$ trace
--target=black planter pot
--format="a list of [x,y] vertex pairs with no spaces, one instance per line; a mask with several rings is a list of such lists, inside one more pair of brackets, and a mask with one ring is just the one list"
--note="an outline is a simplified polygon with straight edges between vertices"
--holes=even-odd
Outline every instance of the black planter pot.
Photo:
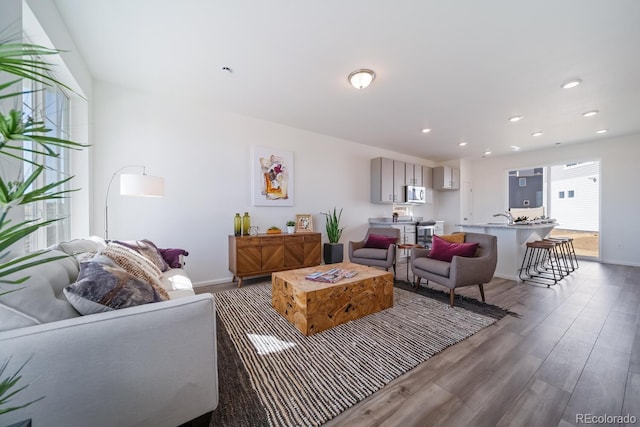
[[328,243],[324,243],[323,250],[323,255],[324,263],[327,264],[339,263],[343,261],[343,257],[344,249],[342,243],[334,243],[336,244]]

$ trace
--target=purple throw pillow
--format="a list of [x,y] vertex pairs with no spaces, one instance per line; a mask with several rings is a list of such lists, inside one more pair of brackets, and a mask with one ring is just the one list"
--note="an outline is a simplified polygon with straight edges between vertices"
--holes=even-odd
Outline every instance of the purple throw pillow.
[[391,244],[395,244],[397,241],[396,237],[385,236],[373,234],[370,234],[368,237],[364,247],[369,248],[387,249]]
[[161,254],[165,262],[172,268],[182,268],[182,264],[180,262],[180,255],[187,256],[190,254],[186,250],[182,249],[174,248],[170,248],[164,249],[160,248],[158,249]]
[[473,257],[479,245],[477,242],[463,243],[451,243],[434,235],[432,241],[432,247],[429,253],[429,258],[435,259],[448,262],[452,261],[453,256]]

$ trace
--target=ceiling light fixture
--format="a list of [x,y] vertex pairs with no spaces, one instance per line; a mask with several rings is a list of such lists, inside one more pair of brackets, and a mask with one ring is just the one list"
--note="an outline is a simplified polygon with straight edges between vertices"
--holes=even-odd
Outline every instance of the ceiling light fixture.
[[601,134],[608,132],[608,129],[599,129],[601,130],[597,130],[596,133]]
[[493,153],[490,151],[485,151],[483,154],[485,156],[490,155]]
[[469,143],[467,142],[463,141],[458,144],[460,147],[463,147],[467,145]]
[[508,119],[511,122],[517,122],[523,119],[523,116],[517,115],[519,116],[513,116]]
[[369,86],[376,76],[375,72],[369,69],[360,69],[349,73],[348,80],[353,87],[357,89],[363,89]]
[[566,82],[561,86],[564,89],[568,89],[576,87],[582,83],[582,81],[581,80],[576,78],[577,79],[573,79]]
[[534,137],[542,136],[543,134],[543,132],[539,131],[535,132],[530,135]]
[[511,149],[514,151],[519,151],[521,148],[520,147],[515,145],[511,145]]
[[426,133],[424,134],[431,132],[431,129],[429,128],[424,128],[423,130],[422,128],[422,133]]
[[591,117],[596,115],[600,112],[597,110],[592,110],[584,113],[583,114],[584,117]]

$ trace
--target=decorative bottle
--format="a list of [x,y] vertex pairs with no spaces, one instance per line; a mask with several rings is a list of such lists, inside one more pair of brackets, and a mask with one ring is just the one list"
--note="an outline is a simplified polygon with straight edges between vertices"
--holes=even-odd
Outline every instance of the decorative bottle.
[[239,237],[242,233],[242,221],[241,217],[239,213],[236,213],[234,219],[234,235]]
[[242,218],[242,234],[245,235],[249,235],[250,223],[250,217],[248,213],[249,212],[244,212],[244,216]]

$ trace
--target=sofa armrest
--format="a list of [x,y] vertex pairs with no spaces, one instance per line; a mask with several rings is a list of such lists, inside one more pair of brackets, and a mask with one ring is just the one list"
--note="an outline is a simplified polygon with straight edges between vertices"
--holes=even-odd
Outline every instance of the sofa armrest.
[[457,283],[457,287],[471,285],[487,283],[491,280],[495,271],[495,260],[492,264],[490,256],[474,257],[468,257],[454,256],[451,263],[450,275],[450,279],[456,283]]
[[348,253],[349,255],[349,259],[351,259],[353,254],[353,251],[363,248],[365,244],[365,240],[360,240],[362,241],[349,241],[349,249]]
[[96,426],[135,425],[176,426],[215,409],[218,403],[218,393],[215,302],[211,293],[184,298],[0,332],[0,360],[12,359],[7,372],[12,372],[30,358],[23,370],[20,384],[29,386],[16,396],[13,403],[28,402],[44,396],[41,400],[22,410],[3,415],[3,423],[10,424],[29,417],[35,425],[89,425]]
[[423,257],[427,257],[429,253],[429,249],[423,248],[412,248],[411,255],[411,259],[412,261],[417,258]]

